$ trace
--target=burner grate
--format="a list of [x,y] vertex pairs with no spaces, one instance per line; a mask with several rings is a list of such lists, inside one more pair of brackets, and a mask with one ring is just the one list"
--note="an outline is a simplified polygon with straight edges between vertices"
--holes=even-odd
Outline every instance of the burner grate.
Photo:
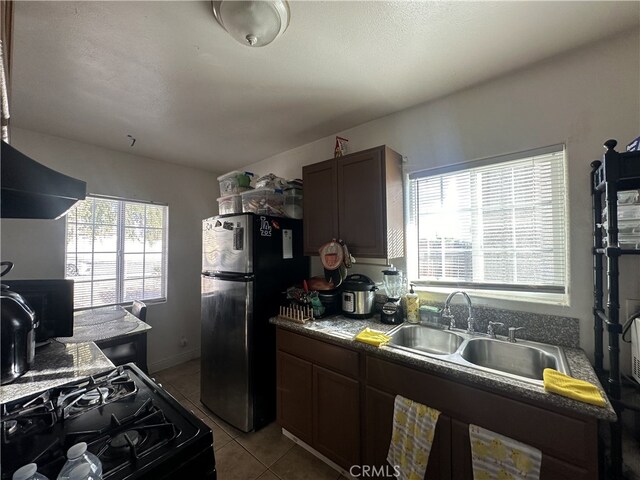
[[81,414],[89,410],[127,397],[136,393],[138,389],[135,383],[125,371],[120,367],[106,376],[98,377],[91,377],[85,382],[67,387],[62,387],[57,398],[57,406],[60,410],[61,414],[61,418],[66,419],[72,418]]
[[[165,414],[148,399],[134,414],[121,419],[113,414],[111,418],[111,428],[101,437],[88,444],[88,448],[97,455],[103,465],[103,477],[107,478],[116,472],[128,467],[136,468],[142,458],[171,443],[180,435],[180,430],[166,418]],[[94,434],[98,432],[78,432],[78,434]]]
[[22,436],[35,434],[52,427],[57,422],[57,417],[53,403],[50,399],[50,392],[45,392],[22,404],[20,403],[10,408],[6,405],[2,405],[2,444],[8,443],[14,436],[18,435]]
[[86,442],[89,450],[100,458],[103,466],[103,479],[108,480],[144,480],[162,477],[177,478],[186,473],[186,478],[207,478],[214,465],[211,432],[181,408],[179,404],[149,380],[133,365],[126,365],[110,372],[91,377],[0,405],[0,431],[2,463],[0,480],[9,480],[16,469],[26,463],[37,462],[40,472],[51,478],[55,478],[63,466],[67,449],[76,443]]

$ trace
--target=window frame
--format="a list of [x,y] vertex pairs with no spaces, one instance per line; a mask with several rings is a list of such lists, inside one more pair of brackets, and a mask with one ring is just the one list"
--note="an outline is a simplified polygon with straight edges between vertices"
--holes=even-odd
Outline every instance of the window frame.
[[[446,294],[462,289],[476,296],[497,299],[551,304],[568,306],[571,288],[570,277],[570,254],[569,247],[570,229],[568,160],[566,144],[562,143],[538,148],[431,168],[407,172],[404,177],[406,187],[405,216],[408,229],[406,233],[407,249],[407,266],[409,281],[420,291],[433,293]],[[418,222],[413,223],[413,208],[417,219],[418,213],[412,183],[416,179],[443,175],[527,158],[558,152],[562,154],[562,170],[563,174],[562,185],[564,201],[562,203],[564,210],[564,274],[563,279],[564,287],[552,293],[545,287],[531,286],[530,290],[519,287],[509,288],[502,283],[479,282],[436,281],[432,280],[418,279],[419,257],[418,243],[419,239]]]
[[[169,231],[169,205],[166,203],[96,194],[87,194],[85,199],[108,200],[118,202],[116,224],[116,272],[115,276],[116,288],[116,302],[79,307],[74,306],[74,311],[80,311],[115,306],[132,306],[133,300],[123,300],[124,294],[124,280],[133,280],[125,278],[125,232],[127,227],[125,217],[126,203],[164,207],[164,214],[162,230],[162,241],[163,247],[161,251],[161,274],[157,276],[145,276],[144,269],[146,260],[145,255],[149,252],[143,251],[141,254],[143,258],[141,279],[152,278],[160,278],[162,296],[151,298],[135,298],[148,304],[163,303],[167,301],[168,291],[168,255],[169,247],[168,243]],[[75,276],[69,276],[66,270],[70,253],[76,256],[77,264],[77,255],[90,253],[92,257],[91,267],[92,279],[81,283],[93,284],[93,270],[95,250],[94,242],[95,230],[95,215],[92,215],[92,252],[68,252],[68,240],[69,214],[65,218],[65,279],[75,281]],[[147,226],[142,227],[146,234]],[[76,203],[73,208],[78,208]],[[76,216],[76,225],[78,225]]]

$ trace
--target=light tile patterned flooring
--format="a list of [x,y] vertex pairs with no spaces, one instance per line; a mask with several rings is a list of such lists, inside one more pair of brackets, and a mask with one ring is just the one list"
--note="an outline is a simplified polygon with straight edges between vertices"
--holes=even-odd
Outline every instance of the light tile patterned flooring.
[[152,374],[155,379],[184,406],[207,424],[213,431],[216,466],[219,480],[336,480],[343,477],[336,471],[283,435],[280,428],[275,422],[257,432],[245,433],[224,422],[200,402],[200,360],[196,359],[180,365]]

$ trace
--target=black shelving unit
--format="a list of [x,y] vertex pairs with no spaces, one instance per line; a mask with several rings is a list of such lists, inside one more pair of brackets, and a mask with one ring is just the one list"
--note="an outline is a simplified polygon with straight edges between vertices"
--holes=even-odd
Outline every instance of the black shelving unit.
[[[624,408],[629,408],[629,404],[625,404],[622,399],[621,379],[619,364],[619,345],[622,326],[620,322],[619,277],[619,264],[621,257],[628,255],[640,255],[640,249],[620,248],[618,238],[618,191],[640,189],[640,152],[630,152],[620,153],[615,151],[617,140],[609,140],[604,144],[606,151],[602,161],[594,161],[591,165],[591,187],[594,227],[593,263],[594,267],[594,292],[595,370],[602,380],[610,400],[618,416],[618,422],[611,423],[609,471],[611,477],[615,479],[622,478],[622,435],[621,414]],[[608,374],[603,367],[603,333],[605,326],[608,332],[609,369]],[[604,271],[606,265],[608,296],[606,310],[604,304]],[[605,207],[608,225],[604,236],[603,232],[603,207]]]

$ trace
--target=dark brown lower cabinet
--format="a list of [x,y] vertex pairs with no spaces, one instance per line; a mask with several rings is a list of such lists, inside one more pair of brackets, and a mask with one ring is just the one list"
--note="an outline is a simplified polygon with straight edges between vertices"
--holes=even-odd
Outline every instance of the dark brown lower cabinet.
[[455,419],[451,419],[451,451],[455,452],[452,464],[451,478],[466,479],[472,479],[473,475],[471,455],[471,449],[469,435],[469,424],[461,422]]
[[[471,450],[469,432],[469,424],[454,419],[451,423],[452,429],[452,438],[451,451],[453,452],[452,471],[452,479],[473,479]],[[553,480],[575,480],[592,479],[597,478],[597,472],[586,470],[580,466],[571,464],[544,453],[543,450],[540,478],[542,480],[548,479]],[[586,466],[591,462],[595,466],[594,459],[590,459]],[[545,428],[553,429],[552,425]],[[576,439],[578,443],[582,439]]]
[[313,446],[321,453],[348,470],[351,466],[360,464],[360,382],[326,369],[314,365],[313,371],[314,404],[313,411]]
[[312,417],[311,413],[313,402],[313,384],[312,380],[313,368],[311,363],[283,352],[278,352],[277,357],[277,420],[280,425],[305,442],[311,444],[312,440]]
[[[393,478],[393,465],[384,470],[388,464],[386,460],[391,438],[393,425],[393,416],[395,396],[372,387],[366,387],[366,405],[365,409],[364,448],[363,464],[374,466],[377,472],[384,472],[384,476],[379,474],[378,478]],[[451,420],[447,415],[441,414],[438,421],[426,472],[425,478],[435,480],[457,478],[451,476]]]
[[399,394],[441,411],[431,452],[425,479],[473,479],[468,424],[475,424],[542,450],[541,479],[593,480],[598,479],[597,420],[571,412],[564,412],[498,394],[382,358],[278,328],[278,421],[280,425],[347,470],[353,465],[375,470],[380,478],[393,478],[393,468],[387,465],[386,458],[391,437],[395,396]]
[[[474,424],[532,446],[542,451],[541,479],[598,479],[597,446],[597,420],[550,410],[544,407],[526,403],[421,371],[369,355],[366,359],[366,387],[367,416],[371,394],[379,410],[381,402],[381,393],[385,391],[391,396],[396,393],[439,410],[449,418],[449,426],[443,428],[449,440],[441,439],[434,440],[434,447],[430,456],[426,479],[438,478],[473,479],[469,433],[469,424]],[[365,458],[369,458],[385,448],[388,441],[381,437],[378,446],[366,442],[364,447],[372,451],[365,453]],[[440,464],[438,474],[431,474],[432,462],[445,463],[448,459],[437,449],[450,451],[450,460],[448,473]],[[444,425],[439,421],[436,429]],[[367,419],[365,426],[372,420]]]
[[361,452],[360,441],[361,396],[360,389],[361,382],[358,378],[359,354],[355,351],[278,329],[277,334],[277,418],[279,425],[293,434],[337,464],[348,470],[354,465],[359,465]]

